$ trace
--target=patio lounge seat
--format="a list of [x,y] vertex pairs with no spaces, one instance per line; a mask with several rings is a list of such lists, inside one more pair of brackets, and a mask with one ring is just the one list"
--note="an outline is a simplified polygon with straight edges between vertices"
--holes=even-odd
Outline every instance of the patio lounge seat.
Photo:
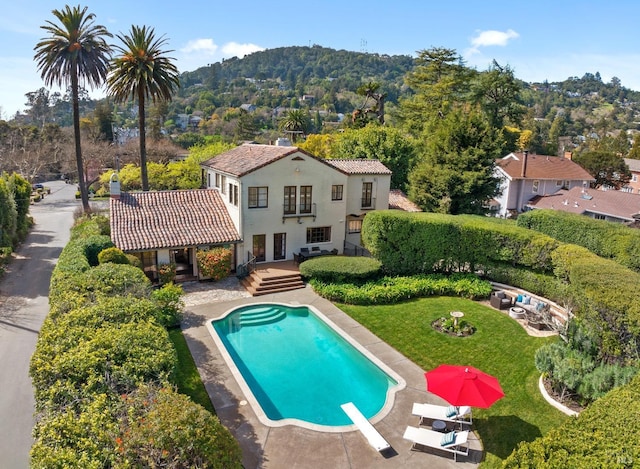
[[512,299],[503,291],[498,291],[491,293],[490,302],[491,306],[495,308],[500,310],[507,309],[512,306]]
[[[449,422],[460,423],[462,429],[462,424],[472,424],[472,412],[470,406],[450,407],[430,404],[414,403],[412,411],[413,415],[420,417],[419,423],[422,424],[424,419],[439,420]],[[455,409],[456,413],[449,412]]]
[[357,408],[352,402],[341,404],[341,407],[361,432],[367,439],[370,445],[378,451],[380,452],[389,449],[390,445],[375,428]]
[[453,453],[454,457],[454,461],[457,461],[457,455],[461,455],[468,456],[469,452],[468,439],[469,431],[465,431],[455,432],[452,441],[447,444],[444,440],[449,434],[438,432],[424,428],[419,428],[408,426],[403,436],[403,438],[412,442],[411,450],[418,450],[418,445]]

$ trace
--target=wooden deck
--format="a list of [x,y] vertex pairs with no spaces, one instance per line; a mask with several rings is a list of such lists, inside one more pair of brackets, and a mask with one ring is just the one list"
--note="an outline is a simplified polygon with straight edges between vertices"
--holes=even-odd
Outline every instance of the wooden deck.
[[264,263],[257,264],[255,270],[248,276],[242,279],[242,283],[251,295],[255,296],[278,292],[286,291],[300,288],[304,288],[305,285],[301,278],[298,266],[294,261],[287,260],[287,261]]

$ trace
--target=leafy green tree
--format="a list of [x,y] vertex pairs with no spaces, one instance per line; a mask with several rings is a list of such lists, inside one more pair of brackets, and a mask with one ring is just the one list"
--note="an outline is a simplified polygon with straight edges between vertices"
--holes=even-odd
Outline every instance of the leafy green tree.
[[502,128],[506,124],[519,125],[525,112],[524,106],[520,97],[521,86],[515,78],[513,70],[508,66],[501,66],[494,60],[492,64],[488,70],[479,74],[472,87],[473,99],[479,104],[488,118],[490,125],[497,128]]
[[114,46],[118,56],[112,60],[113,67],[107,79],[109,94],[119,103],[125,102],[130,98],[137,100],[138,111],[141,178],[143,192],[149,190],[147,170],[146,137],[146,102],[149,97],[154,103],[158,101],[171,101],[173,93],[179,86],[179,73],[171,58],[165,55],[172,51],[162,50],[167,40],[163,37],[156,38],[154,28],[140,27],[133,25],[128,35],[117,35],[124,46]]
[[636,137],[634,140],[628,155],[628,158],[633,159],[640,159],[640,138]]
[[573,160],[584,168],[595,180],[591,185],[595,188],[599,188],[603,186],[607,186],[619,189],[625,186],[631,178],[631,173],[623,158],[611,152],[603,151],[587,151],[574,156]]
[[496,156],[502,154],[504,142],[500,130],[491,127],[478,110],[460,108],[451,110],[434,129],[409,176],[409,198],[428,211],[452,214],[486,214],[488,200],[498,193],[499,181],[493,174],[494,163]]
[[87,14],[87,8],[66,6],[63,10],[52,10],[60,25],[48,20],[42,27],[50,36],[42,39],[35,47],[35,59],[42,78],[47,86],[63,86],[70,85],[72,95],[73,121],[77,170],[82,204],[85,212],[90,211],[87,188],[85,184],[81,146],[79,98],[79,81],[83,80],[91,87],[101,86],[107,76],[109,59],[111,50],[104,37],[113,37],[104,26],[94,24],[94,13]]
[[336,135],[331,157],[335,158],[352,159],[356,158],[365,159],[378,159],[393,172],[391,179],[391,188],[405,190],[408,178],[408,174],[414,161],[415,149],[411,140],[399,130],[395,128],[371,124],[361,129],[353,129],[347,130],[343,133]]
[[7,182],[4,178],[0,177],[0,247],[13,246],[13,242],[16,234],[17,226],[17,211],[14,198],[9,189]]

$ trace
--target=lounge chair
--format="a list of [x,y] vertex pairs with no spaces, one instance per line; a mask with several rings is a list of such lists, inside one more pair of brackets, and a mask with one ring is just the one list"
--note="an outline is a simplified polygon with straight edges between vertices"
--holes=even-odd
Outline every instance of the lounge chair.
[[357,408],[352,402],[341,404],[341,407],[361,432],[367,439],[370,445],[378,451],[380,452],[389,449],[390,445],[375,428]]
[[462,431],[456,432],[452,442],[448,444],[442,445],[443,439],[447,434],[423,428],[419,428],[408,426],[403,436],[403,438],[412,442],[411,450],[418,450],[418,445],[453,453],[454,457],[454,461],[457,461],[457,455],[468,456],[469,452],[468,437],[470,431]]
[[[412,411],[413,415],[420,417],[420,424],[422,424],[424,419],[439,420],[449,422],[460,423],[461,428],[462,430],[462,424],[472,424],[472,417],[471,406],[450,407],[430,404],[414,403]],[[448,410],[454,410],[457,412],[453,414]]]

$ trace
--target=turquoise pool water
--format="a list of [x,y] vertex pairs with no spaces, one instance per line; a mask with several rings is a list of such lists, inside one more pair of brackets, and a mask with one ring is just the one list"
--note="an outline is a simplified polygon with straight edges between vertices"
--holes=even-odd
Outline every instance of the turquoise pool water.
[[240,373],[242,378],[268,418],[273,421],[292,419],[324,426],[343,426],[353,424],[339,406],[352,401],[368,419],[374,416],[384,407],[391,388],[398,383],[316,314],[305,306],[294,306],[270,303],[245,306],[235,309],[222,319],[212,321],[213,328]]

